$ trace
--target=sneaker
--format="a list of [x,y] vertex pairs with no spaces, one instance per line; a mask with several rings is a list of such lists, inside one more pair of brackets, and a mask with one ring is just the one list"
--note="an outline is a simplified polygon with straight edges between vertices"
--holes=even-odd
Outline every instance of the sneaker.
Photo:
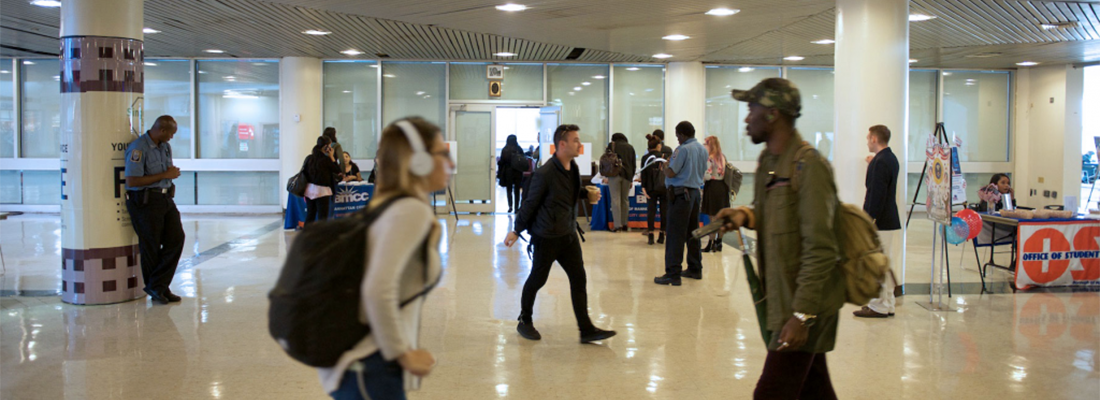
[[590,331],[582,332],[580,336],[580,342],[583,344],[587,344],[595,341],[599,341],[613,337],[616,335],[616,331],[604,330],[598,328],[594,328]]
[[520,321],[517,327],[517,332],[523,337],[529,340],[537,341],[541,339],[541,335],[533,325]]
[[702,276],[701,271],[695,271],[685,270],[681,272],[680,277],[693,279],[700,280],[702,279]]
[[654,278],[654,282],[660,285],[664,285],[681,286],[681,276],[674,276],[669,274],[665,274],[665,275]]

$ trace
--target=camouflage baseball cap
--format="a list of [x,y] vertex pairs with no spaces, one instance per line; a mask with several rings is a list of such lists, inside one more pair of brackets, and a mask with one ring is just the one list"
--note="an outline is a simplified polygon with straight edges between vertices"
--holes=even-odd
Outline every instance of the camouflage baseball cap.
[[780,78],[768,78],[759,83],[751,89],[747,90],[732,90],[731,94],[733,99],[740,101],[759,104],[766,107],[778,109],[779,111],[798,119],[800,115],[801,105],[800,94],[799,90],[793,83],[788,80]]

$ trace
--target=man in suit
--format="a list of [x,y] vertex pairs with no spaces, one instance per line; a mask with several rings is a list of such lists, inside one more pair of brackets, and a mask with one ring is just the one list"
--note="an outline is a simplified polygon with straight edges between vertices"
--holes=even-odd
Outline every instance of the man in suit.
[[[870,159],[865,182],[866,192],[863,209],[875,222],[885,254],[894,262],[901,259],[901,225],[896,200],[896,192],[899,169],[899,162],[888,145],[891,135],[890,131],[885,125],[876,125],[869,128],[867,139],[869,151],[875,154]],[[895,315],[894,274],[888,274],[883,283],[882,290],[879,298],[871,300],[869,304],[854,312],[854,316],[866,318],[886,318]]]

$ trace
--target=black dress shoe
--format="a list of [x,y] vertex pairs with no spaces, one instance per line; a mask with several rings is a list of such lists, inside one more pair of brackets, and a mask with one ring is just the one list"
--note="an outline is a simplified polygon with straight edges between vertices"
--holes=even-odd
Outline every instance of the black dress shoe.
[[664,244],[665,242],[665,235],[662,231],[662,233],[660,233],[657,242],[659,244]]
[[520,321],[517,327],[517,332],[523,337],[529,340],[537,341],[541,339],[541,334],[530,324]]
[[181,301],[181,297],[173,293],[168,289],[166,289],[163,294],[165,298],[166,298],[171,302],[179,302]]
[[701,252],[706,253],[712,252],[714,248],[714,242],[712,239],[709,243],[708,241],[708,245],[702,249],[701,248]]
[[681,272],[680,277],[693,279],[700,280],[702,279],[702,276],[701,271],[695,271],[685,270]]
[[716,252],[721,252],[722,250],[723,245],[721,241],[719,240],[715,242],[714,245],[713,251]]
[[648,245],[654,245],[655,241],[654,240],[654,235],[651,233],[647,235],[648,237]]
[[654,282],[660,285],[664,285],[681,286],[681,276],[674,276],[669,274],[665,274],[665,275],[654,278]]
[[581,343],[585,344],[610,338],[616,335],[615,331],[604,330],[597,328],[593,328],[592,330],[581,333],[580,340]]
[[157,292],[147,288],[142,290],[144,290],[150,297],[154,302],[166,305],[170,302],[168,298],[161,294]]

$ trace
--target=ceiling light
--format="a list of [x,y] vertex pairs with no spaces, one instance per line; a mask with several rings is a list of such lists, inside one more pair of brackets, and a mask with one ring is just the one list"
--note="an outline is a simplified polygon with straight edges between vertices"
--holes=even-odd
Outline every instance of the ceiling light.
[[497,52],[499,53],[494,53],[494,56],[501,57],[512,57],[516,55],[515,53],[507,52]]
[[912,22],[916,22],[925,21],[937,18],[936,16],[927,15],[923,14],[910,14],[908,19]]
[[640,68],[634,67],[630,67],[625,69],[628,71],[636,71],[640,70]]
[[1059,29],[1072,28],[1077,26],[1077,23],[1072,21],[1065,22],[1045,23],[1040,24],[1041,28],[1046,30]]
[[198,73],[201,74],[205,74],[208,72],[201,70],[199,70]]
[[54,76],[53,77],[53,78],[55,81],[59,81],[60,79],[60,75],[56,75]]
[[301,32],[305,34],[318,36],[327,35],[331,34],[333,32],[328,31],[316,30],[311,29]]
[[789,57],[784,57],[784,60],[791,61],[799,61],[804,60],[805,57],[799,56],[787,56]]
[[945,76],[950,76],[953,74],[950,72],[943,72],[942,75]]
[[685,35],[679,34],[672,34],[674,35],[670,35],[662,37],[662,39],[666,40],[675,41],[680,41],[685,40],[690,38],[691,37]]
[[11,72],[8,70],[0,70],[0,74],[8,74]]
[[364,54],[363,52],[353,49],[350,49],[342,51],[339,53],[344,54],[350,56],[355,56],[359,55]]
[[144,66],[157,66],[157,64],[153,62],[143,62]]
[[672,55],[663,53],[659,53],[652,56],[653,58],[664,59],[670,58],[673,57]]
[[143,28],[143,33],[148,34],[153,34],[160,33],[161,31],[151,28],[145,27],[147,28]]
[[908,62],[911,63],[916,63],[920,61],[917,59],[909,59]]
[[587,86],[591,85],[591,83],[586,81],[581,83],[583,86]]
[[706,15],[719,16],[728,16],[736,14],[741,11],[738,9],[719,8],[715,8],[710,10],[706,12]]
[[35,65],[35,63],[31,61],[27,60],[28,61],[23,61],[23,65]]
[[501,11],[514,12],[525,11],[527,8],[527,6],[520,4],[506,3],[508,4],[498,5],[497,4],[496,9]]
[[34,0],[29,3],[36,6],[44,7],[48,7],[52,8],[61,7],[61,1],[55,0]]
[[369,66],[372,68],[378,68],[380,67],[376,64],[373,64]]
[[[605,76],[601,75],[597,75],[592,77],[594,79],[601,80],[606,78]],[[626,69],[629,70],[631,70],[631,68]],[[635,70],[637,70],[637,68],[632,69]]]
[[388,78],[395,78],[396,76],[397,75],[389,74],[383,74],[383,77]]
[[260,62],[255,62],[251,64],[254,66],[264,66],[268,65],[268,63]]
[[814,41],[811,43],[818,44],[826,45],[830,44],[834,44],[836,43],[835,40],[829,39],[824,39],[820,40]]
[[349,90],[346,90],[342,91],[342,93],[351,93],[353,92]]
[[1028,61],[1024,61],[1026,62],[1020,62],[1015,65],[1027,67],[1034,66],[1035,66],[1039,64],[1038,62]]
[[575,92],[569,92],[567,93],[571,96],[575,95]]
[[583,88],[579,86],[578,87],[574,87],[573,90],[575,91],[579,91],[583,90]]
[[427,93],[423,91],[420,91],[416,92],[417,97],[418,96],[422,96],[426,94]]
[[737,70],[740,72],[745,73],[754,71],[754,68],[750,67],[742,67]]
[[206,53],[221,54],[225,52],[224,50],[216,49],[207,49],[202,51]]

